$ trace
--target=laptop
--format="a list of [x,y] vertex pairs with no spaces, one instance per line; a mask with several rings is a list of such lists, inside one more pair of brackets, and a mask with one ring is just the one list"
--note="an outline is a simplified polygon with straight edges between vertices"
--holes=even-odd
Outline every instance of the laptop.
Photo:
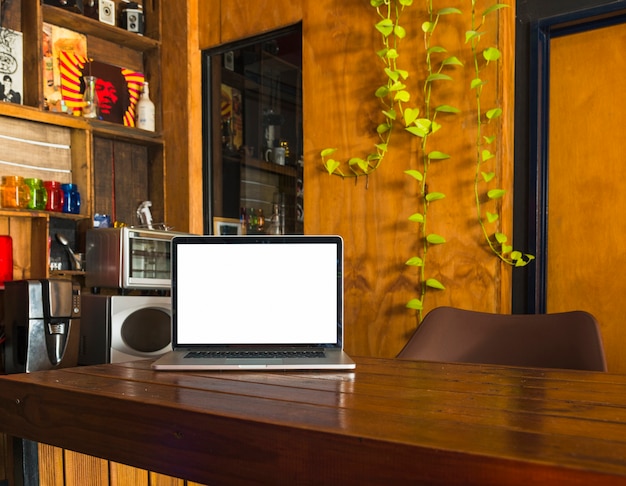
[[154,361],[151,367],[156,370],[227,370],[354,369],[356,363],[343,351],[343,239],[338,236],[291,235],[287,236],[190,236],[175,236],[171,242],[172,284],[172,350]]

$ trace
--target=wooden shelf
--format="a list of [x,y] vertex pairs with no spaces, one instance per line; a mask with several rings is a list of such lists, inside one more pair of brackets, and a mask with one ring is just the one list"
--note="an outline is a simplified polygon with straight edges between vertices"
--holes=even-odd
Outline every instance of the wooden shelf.
[[67,28],[74,31],[87,35],[91,35],[129,48],[135,50],[144,52],[160,48],[160,41],[149,37],[128,32],[118,27],[108,25],[104,23],[76,13],[56,7],[48,5],[42,5],[43,20],[48,23]]

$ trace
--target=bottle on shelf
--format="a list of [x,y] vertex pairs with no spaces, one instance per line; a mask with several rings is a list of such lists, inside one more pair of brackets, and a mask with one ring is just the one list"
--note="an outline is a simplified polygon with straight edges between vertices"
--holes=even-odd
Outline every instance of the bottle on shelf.
[[144,82],[141,94],[136,106],[137,112],[136,126],[141,129],[151,131],[155,131],[155,106],[149,96],[149,82]]

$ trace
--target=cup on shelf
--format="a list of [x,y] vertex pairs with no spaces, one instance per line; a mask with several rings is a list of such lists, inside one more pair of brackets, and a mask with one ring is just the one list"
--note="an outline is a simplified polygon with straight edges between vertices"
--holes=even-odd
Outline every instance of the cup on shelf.
[[27,209],[42,210],[46,209],[47,197],[47,192],[45,188],[41,179],[37,178],[27,178],[23,180],[29,188],[29,200],[27,204]]
[[0,201],[3,208],[17,209],[20,208],[26,209],[30,198],[30,188],[25,184],[23,176],[3,176],[1,185],[0,186]]
[[47,193],[47,199],[45,209],[48,211],[58,212],[62,212],[63,208],[64,194],[59,181],[48,180],[43,183]]

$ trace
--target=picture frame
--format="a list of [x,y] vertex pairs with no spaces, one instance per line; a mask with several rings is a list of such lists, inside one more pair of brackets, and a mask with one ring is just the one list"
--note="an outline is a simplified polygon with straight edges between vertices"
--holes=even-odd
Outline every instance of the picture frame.
[[218,235],[222,236],[227,235],[244,235],[245,233],[244,229],[241,223],[238,219],[233,218],[213,217],[213,225],[214,235]]

